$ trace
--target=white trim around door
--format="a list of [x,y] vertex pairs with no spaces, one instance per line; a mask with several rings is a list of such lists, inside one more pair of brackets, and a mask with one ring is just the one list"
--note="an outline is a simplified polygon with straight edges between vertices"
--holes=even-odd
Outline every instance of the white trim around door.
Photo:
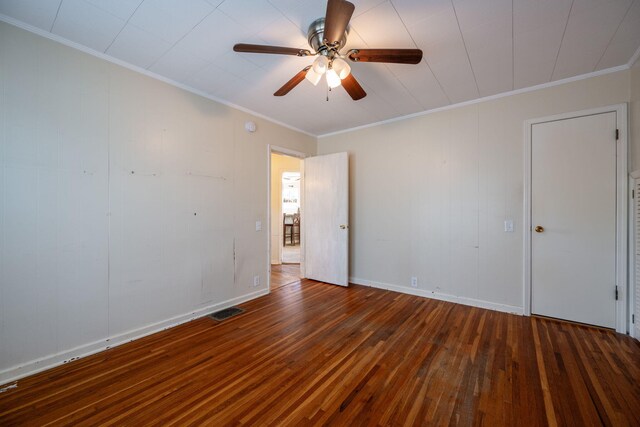
[[627,272],[628,253],[627,244],[628,235],[627,231],[628,225],[628,168],[627,164],[628,136],[627,104],[622,104],[538,118],[525,121],[524,126],[524,184],[524,240],[524,269],[523,286],[524,290],[523,299],[524,315],[531,316],[531,241],[532,225],[531,221],[532,157],[532,125],[611,112],[616,112],[618,136],[616,156],[616,284],[618,291],[618,299],[616,303],[616,331],[625,334],[629,332],[629,324],[627,314],[628,289]]

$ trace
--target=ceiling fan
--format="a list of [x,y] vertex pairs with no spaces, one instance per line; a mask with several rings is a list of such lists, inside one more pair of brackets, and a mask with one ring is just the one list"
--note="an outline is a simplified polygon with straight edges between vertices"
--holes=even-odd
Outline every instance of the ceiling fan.
[[421,61],[423,53],[418,49],[352,49],[343,54],[339,52],[345,45],[348,34],[348,25],[354,11],[355,6],[347,0],[328,0],[326,16],[316,20],[308,27],[308,42],[314,53],[310,50],[275,46],[248,44],[236,44],[233,49],[237,52],[292,55],[301,57],[318,56],[311,65],[305,67],[279,89],[273,96],[284,96],[305,79],[316,86],[324,74],[330,90],[342,85],[354,101],[365,97],[366,93],[351,73],[351,68],[345,58],[355,62],[367,62],[417,64]]

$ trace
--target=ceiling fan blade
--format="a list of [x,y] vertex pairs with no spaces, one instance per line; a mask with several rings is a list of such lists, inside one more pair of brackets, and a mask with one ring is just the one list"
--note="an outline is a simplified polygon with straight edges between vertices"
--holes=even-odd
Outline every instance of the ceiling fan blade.
[[392,63],[413,64],[417,64],[422,60],[423,52],[419,49],[352,49],[347,54],[348,58],[355,62],[371,62]]
[[346,78],[341,81],[342,85],[347,92],[352,98],[354,100],[358,100],[364,98],[367,94],[352,74],[349,74]]
[[305,49],[291,48],[285,47],[264,45],[246,44],[236,44],[233,48],[234,52],[253,53],[274,54],[293,55],[302,57],[311,55],[310,51]]
[[311,66],[307,66],[286,83],[277,91],[274,94],[274,96],[283,96],[290,92],[294,88],[301,82],[304,80],[307,73]]
[[327,4],[327,9],[325,19],[324,33],[323,38],[329,44],[335,44],[340,42],[346,30],[355,8],[353,4],[345,0],[329,0]]

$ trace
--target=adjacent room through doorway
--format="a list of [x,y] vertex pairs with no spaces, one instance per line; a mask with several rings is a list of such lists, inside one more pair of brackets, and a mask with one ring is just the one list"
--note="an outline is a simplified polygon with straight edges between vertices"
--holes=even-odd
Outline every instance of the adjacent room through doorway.
[[301,238],[301,159],[295,157],[277,153],[271,153],[271,290],[300,280]]
[[286,171],[282,173],[281,197],[282,225],[282,249],[281,262],[284,264],[300,264],[300,191],[301,177],[299,171]]

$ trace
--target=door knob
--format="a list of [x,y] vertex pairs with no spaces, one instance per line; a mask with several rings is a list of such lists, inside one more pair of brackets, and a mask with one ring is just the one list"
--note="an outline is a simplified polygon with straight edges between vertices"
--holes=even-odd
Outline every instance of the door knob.
[[538,225],[539,226],[536,226],[534,230],[538,233],[540,233],[544,232],[544,228],[542,226]]

